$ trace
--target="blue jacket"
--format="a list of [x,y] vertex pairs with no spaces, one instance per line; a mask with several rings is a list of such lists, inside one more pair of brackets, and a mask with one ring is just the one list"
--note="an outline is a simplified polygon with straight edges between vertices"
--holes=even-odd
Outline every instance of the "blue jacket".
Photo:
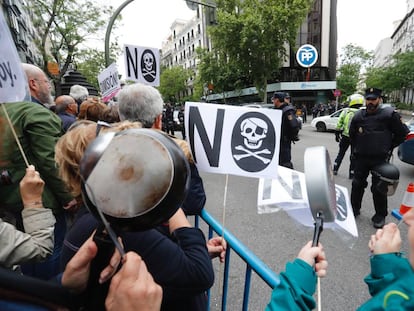
[[[207,310],[207,297],[204,292],[214,284],[214,273],[211,260],[207,250],[204,234],[198,228],[179,228],[174,232],[173,236],[165,234],[159,230],[155,229],[137,232],[119,232],[126,252],[135,251],[141,256],[154,279],[163,289],[163,297],[161,310],[179,310],[198,311]],[[97,220],[83,208],[77,214],[78,218],[66,236],[61,255],[62,270],[79,248],[89,237],[98,226]]]

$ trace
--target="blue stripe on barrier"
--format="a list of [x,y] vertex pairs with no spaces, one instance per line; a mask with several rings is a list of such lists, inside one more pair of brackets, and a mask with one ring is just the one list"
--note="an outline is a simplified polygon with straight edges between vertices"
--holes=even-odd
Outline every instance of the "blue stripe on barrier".
[[[230,262],[230,251],[233,250],[246,264],[246,269],[242,310],[248,310],[249,297],[251,277],[251,272],[253,271],[272,289],[280,283],[279,276],[272,270],[250,250],[242,243],[230,232],[226,229],[204,209],[203,209],[200,216],[209,226],[209,239],[212,235],[212,231],[216,232],[219,235],[224,237],[227,243],[226,259],[223,279],[222,302],[221,310],[225,311],[227,307],[228,282]],[[199,216],[195,216],[195,226],[199,228]]]
[[401,220],[403,216],[402,215],[399,211],[399,209],[394,209],[394,211],[393,209],[391,213],[392,215],[393,216],[398,220]]

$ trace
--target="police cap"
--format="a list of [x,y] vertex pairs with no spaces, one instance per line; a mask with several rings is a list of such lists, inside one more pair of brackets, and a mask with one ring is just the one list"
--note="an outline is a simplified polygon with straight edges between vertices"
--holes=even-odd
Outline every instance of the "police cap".
[[377,88],[367,88],[365,91],[365,98],[368,99],[376,99],[381,96],[382,90]]
[[285,97],[286,97],[286,93],[282,92],[274,92],[273,97],[272,95],[272,100],[277,99],[282,102],[283,102]]

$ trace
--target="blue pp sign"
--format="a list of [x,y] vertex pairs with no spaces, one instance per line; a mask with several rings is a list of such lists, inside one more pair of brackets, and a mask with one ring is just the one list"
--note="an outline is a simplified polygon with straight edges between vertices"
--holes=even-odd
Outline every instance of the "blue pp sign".
[[317,61],[318,59],[318,53],[315,47],[309,44],[306,44],[301,46],[298,50],[296,54],[296,58],[299,65],[306,68],[313,66]]

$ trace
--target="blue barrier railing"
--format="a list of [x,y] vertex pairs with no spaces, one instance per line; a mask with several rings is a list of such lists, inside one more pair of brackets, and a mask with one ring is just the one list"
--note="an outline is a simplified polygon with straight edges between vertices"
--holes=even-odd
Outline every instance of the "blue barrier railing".
[[230,232],[227,230],[204,209],[200,215],[195,217],[195,226],[199,228],[199,216],[203,219],[209,227],[209,238],[213,236],[213,231],[217,233],[218,235],[223,236],[227,243],[227,248],[223,276],[222,301],[221,310],[225,311],[227,306],[228,282],[230,263],[230,254],[232,249],[246,264],[245,280],[243,296],[243,305],[242,310],[248,310],[251,276],[252,270],[272,289],[279,284],[279,276],[272,270],[250,250],[242,243]]

